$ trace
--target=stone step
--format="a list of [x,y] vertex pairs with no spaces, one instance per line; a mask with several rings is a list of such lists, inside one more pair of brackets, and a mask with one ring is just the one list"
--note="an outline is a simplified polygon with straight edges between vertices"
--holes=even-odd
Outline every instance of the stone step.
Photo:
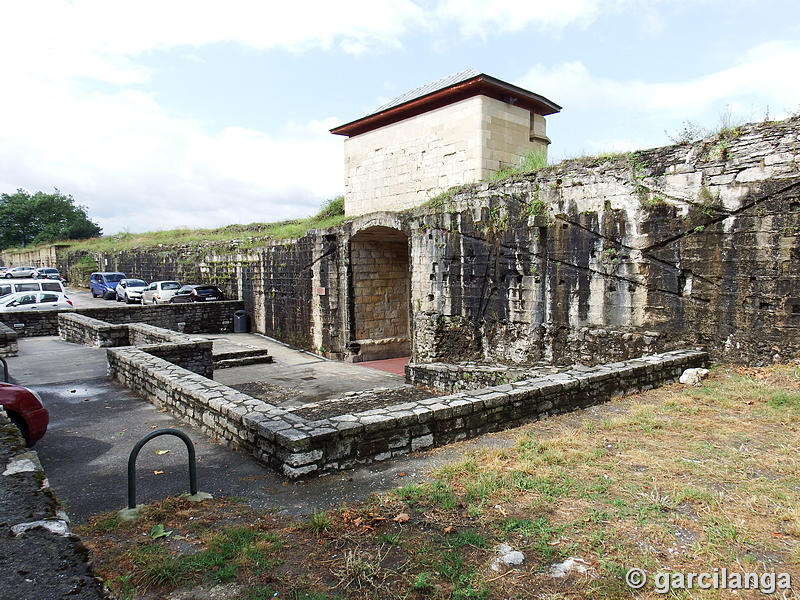
[[216,352],[213,353],[214,360],[223,360],[235,358],[240,358],[254,356],[262,356],[268,354],[268,350],[261,348],[253,348],[251,349],[241,349]]
[[241,356],[232,358],[218,359],[218,357],[214,357],[214,369],[219,369],[235,367],[256,364],[264,364],[273,362],[273,358],[268,353],[263,353],[259,355]]

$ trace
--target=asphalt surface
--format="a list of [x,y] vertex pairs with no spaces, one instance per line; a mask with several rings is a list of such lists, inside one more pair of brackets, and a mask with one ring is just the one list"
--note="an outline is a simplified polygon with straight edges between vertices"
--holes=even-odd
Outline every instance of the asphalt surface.
[[[140,438],[158,428],[176,428],[186,432],[196,445],[199,490],[213,495],[246,498],[253,507],[277,509],[293,515],[303,515],[367,498],[370,494],[388,490],[411,481],[424,479],[431,469],[447,461],[460,458],[465,448],[476,445],[506,445],[501,436],[484,436],[481,440],[465,443],[300,482],[290,482],[249,455],[223,446],[196,429],[162,411],[106,377],[105,350],[68,343],[54,337],[19,339],[19,356],[8,359],[12,380],[40,393],[51,415],[48,431],[35,447],[51,485],[73,522],[85,522],[92,514],[118,510],[127,506],[127,463],[130,452]],[[137,462],[137,503],[154,501],[189,490],[187,454],[183,442],[171,436],[162,436],[152,440],[142,449]]]

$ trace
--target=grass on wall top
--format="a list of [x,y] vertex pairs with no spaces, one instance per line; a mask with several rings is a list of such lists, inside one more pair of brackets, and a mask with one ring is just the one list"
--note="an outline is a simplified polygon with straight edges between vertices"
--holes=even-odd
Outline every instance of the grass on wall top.
[[[286,220],[274,223],[254,223],[243,225],[236,224],[212,229],[198,229],[182,228],[169,230],[137,233],[124,232],[98,238],[69,242],[71,251],[84,251],[100,252],[159,246],[172,246],[202,243],[215,244],[223,244],[237,240],[239,248],[249,248],[257,246],[268,240],[293,239],[301,237],[311,229],[324,229],[334,227],[345,221],[343,196],[339,196],[328,201],[316,215],[303,219]],[[36,250],[32,246],[13,250],[27,251]]]

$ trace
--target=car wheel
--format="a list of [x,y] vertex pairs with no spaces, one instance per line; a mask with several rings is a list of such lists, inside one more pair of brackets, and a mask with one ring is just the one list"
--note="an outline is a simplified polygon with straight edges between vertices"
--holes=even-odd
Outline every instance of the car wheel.
[[5,278],[11,279],[12,278],[12,274],[10,273],[6,273],[5,276]]
[[93,298],[97,298],[98,297],[98,293],[97,295],[93,290],[91,293]]
[[126,294],[124,299],[126,304],[132,304],[133,302],[133,300],[126,295],[128,294]]
[[31,446],[29,439],[29,434],[27,426],[23,419],[17,415],[13,413],[7,413],[10,420],[17,426],[21,433],[24,439],[27,446]]

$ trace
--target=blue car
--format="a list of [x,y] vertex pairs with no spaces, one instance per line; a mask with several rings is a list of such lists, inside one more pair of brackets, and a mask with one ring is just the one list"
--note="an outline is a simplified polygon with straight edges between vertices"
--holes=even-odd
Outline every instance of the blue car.
[[102,297],[105,299],[112,299],[116,298],[116,289],[117,285],[122,279],[126,278],[126,274],[119,272],[95,272],[90,275],[89,285],[93,298]]

